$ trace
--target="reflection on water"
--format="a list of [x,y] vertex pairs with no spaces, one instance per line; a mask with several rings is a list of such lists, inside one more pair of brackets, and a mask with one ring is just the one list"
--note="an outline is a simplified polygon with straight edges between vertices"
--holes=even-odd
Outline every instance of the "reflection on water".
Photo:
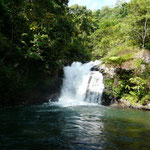
[[0,149],[22,149],[32,149],[39,150],[44,149],[53,150],[93,150],[97,149],[102,150],[150,150],[150,112],[139,111],[133,110],[118,109],[106,107],[98,106],[88,106],[66,107],[61,107],[45,105],[41,106],[37,106],[21,107],[0,109]]

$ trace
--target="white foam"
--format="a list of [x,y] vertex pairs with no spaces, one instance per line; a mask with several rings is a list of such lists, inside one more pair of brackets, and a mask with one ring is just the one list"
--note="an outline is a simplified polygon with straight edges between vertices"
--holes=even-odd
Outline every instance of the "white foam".
[[[52,103],[54,104],[62,106],[66,106],[85,105],[92,105],[94,104],[88,103],[88,97],[86,97],[87,89],[90,90],[92,90],[92,92],[97,92],[99,89],[96,84],[89,85],[89,80],[92,74],[91,73],[95,71],[91,71],[91,68],[101,63],[100,61],[91,61],[91,62],[83,64],[79,62],[75,62],[70,66],[64,67],[64,76],[62,88],[60,97],[57,103]],[[100,76],[100,80],[104,80],[101,78],[102,74],[98,72],[94,75],[96,80],[95,82],[97,81],[97,77],[98,79]],[[92,79],[92,83],[93,81],[95,79]],[[96,87],[91,87],[92,85]],[[102,84],[102,82],[99,83]],[[103,90],[99,91],[102,92],[102,91]],[[103,89],[103,84],[102,87]]]

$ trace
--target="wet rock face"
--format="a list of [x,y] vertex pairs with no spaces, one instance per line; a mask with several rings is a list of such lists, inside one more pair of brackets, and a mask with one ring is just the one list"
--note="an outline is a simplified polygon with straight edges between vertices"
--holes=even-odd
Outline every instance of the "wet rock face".
[[114,67],[106,67],[106,65],[104,64],[100,65],[99,67],[99,65],[95,66],[92,68],[91,67],[91,71],[97,71],[101,72],[104,76],[108,76],[111,77],[115,76],[116,72],[115,74],[116,68]]
[[119,98],[115,98],[113,94],[113,87],[111,86],[113,86],[110,82],[108,87],[108,82],[111,80],[115,80],[113,79],[117,80],[118,78],[115,76],[120,75],[121,75],[125,73],[128,74],[129,71],[129,74],[131,70],[125,70],[121,68],[118,67],[118,68],[111,65],[107,65],[103,64],[99,66],[95,66],[91,69],[94,70],[101,72],[103,75],[105,87],[103,93],[102,97],[101,104],[107,106],[115,104],[117,104],[117,102]]
[[100,72],[105,76],[103,77],[108,77],[113,78],[116,74],[115,70],[116,72],[116,68],[112,66],[108,67],[104,64],[103,64],[100,66],[99,67]]
[[49,97],[49,101],[52,102],[58,102],[58,100],[60,95],[59,91],[58,93],[51,94]]
[[100,69],[98,65],[93,67],[92,66],[91,71],[101,71],[98,69]]
[[[103,64],[102,65],[98,66],[100,65],[95,66],[90,70],[93,71],[98,71],[102,73],[103,74],[103,78],[106,79],[112,78],[114,77],[116,73],[115,72],[116,69],[112,67],[109,68],[105,66],[107,65]],[[103,91],[102,99],[101,100],[101,104],[107,106],[111,105],[111,104],[115,103],[115,99],[113,95],[113,93],[111,89],[111,87],[105,87]]]
[[[104,91],[103,92],[101,103],[102,105],[107,106],[111,105],[115,103],[116,103],[116,101],[111,90],[105,87]],[[109,95],[108,93],[109,91]]]

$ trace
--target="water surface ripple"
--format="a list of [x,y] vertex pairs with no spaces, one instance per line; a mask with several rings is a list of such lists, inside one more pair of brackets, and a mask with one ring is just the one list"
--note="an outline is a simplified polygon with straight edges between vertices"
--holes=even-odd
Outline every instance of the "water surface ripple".
[[0,150],[8,150],[6,149],[14,150],[45,150],[100,150],[150,150],[150,112],[139,111],[135,110],[118,109],[114,108],[98,106],[82,106],[66,107],[52,106],[48,104],[37,106],[20,107],[12,108],[6,108],[0,109]]

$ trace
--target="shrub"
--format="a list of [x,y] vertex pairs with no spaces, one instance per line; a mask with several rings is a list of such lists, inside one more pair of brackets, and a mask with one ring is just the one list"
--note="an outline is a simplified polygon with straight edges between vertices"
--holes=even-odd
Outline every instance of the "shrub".
[[127,54],[122,56],[118,56],[106,58],[104,59],[105,63],[112,64],[117,64],[121,65],[122,63],[127,61],[131,59],[133,54],[134,53],[129,53],[131,54]]
[[142,98],[140,102],[143,106],[144,105],[148,103],[149,101],[150,103],[150,92]]

